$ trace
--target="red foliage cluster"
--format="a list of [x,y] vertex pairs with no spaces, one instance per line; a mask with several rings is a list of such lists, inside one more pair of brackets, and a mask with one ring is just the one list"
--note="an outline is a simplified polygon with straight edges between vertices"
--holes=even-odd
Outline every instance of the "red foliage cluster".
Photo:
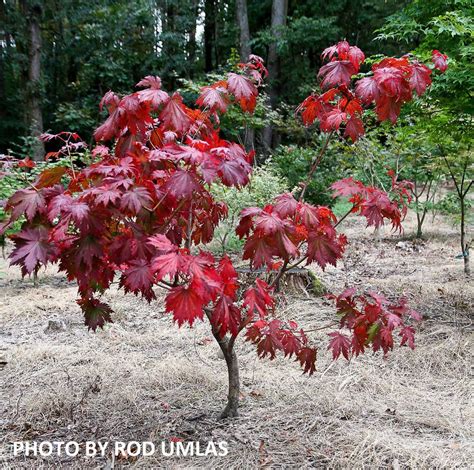
[[337,260],[341,258],[347,241],[345,235],[336,233],[334,226],[337,219],[329,208],[321,206],[317,207],[303,202],[296,201],[292,194],[286,193],[277,197],[273,205],[268,205],[262,209],[254,207],[244,209],[241,215],[241,219],[236,231],[241,238],[246,238],[244,249],[243,259],[249,259],[253,267],[257,268],[265,264],[270,269],[275,269],[275,264],[282,260],[287,263],[299,257],[305,250],[308,264],[315,261],[324,269],[327,264],[336,265]]
[[391,194],[389,194],[379,188],[365,185],[360,181],[355,180],[351,177],[340,180],[332,184],[331,187],[334,191],[334,197],[348,197],[349,202],[353,204],[352,212],[357,213],[365,217],[367,221],[367,226],[379,227],[384,224],[384,218],[388,219],[392,222],[392,227],[401,231],[402,227],[401,222],[405,216],[412,197],[409,190],[412,186],[412,182],[404,181],[398,182],[392,169],[389,173],[392,177],[392,183]]
[[[412,100],[414,92],[420,97],[431,83],[431,69],[409,55],[399,58],[386,58],[372,66],[371,74],[358,79],[352,87],[352,77],[359,72],[360,65],[364,62],[365,56],[359,48],[352,46],[345,40],[323,51],[322,58],[331,60],[320,69],[318,76],[322,79],[320,86],[323,93],[309,95],[298,108],[305,125],[311,125],[318,118],[322,132],[338,131],[343,125],[344,135],[354,141],[365,133],[362,117],[366,107],[374,103],[377,116],[380,121],[390,120],[394,124],[397,120],[403,104]],[[433,53],[434,66],[442,72],[447,70],[447,57],[436,50]]]
[[[253,158],[240,145],[219,138],[219,115],[234,103],[247,112],[254,111],[259,86],[266,74],[262,59],[252,55],[247,64],[240,64],[240,73],[229,73],[227,78],[202,89],[195,109],[186,106],[178,92],[171,95],[162,90],[160,78],[148,76],[138,83],[142,90],[120,98],[109,90],[100,103],[110,115],[95,133],[96,139],[112,145],[99,144],[91,151],[95,161],[82,170],[61,166],[43,171],[30,187],[16,192],[5,205],[11,217],[0,228],[0,233],[22,216],[25,220],[21,231],[13,236],[15,245],[10,262],[20,266],[24,276],[49,263],[57,263],[69,279],[77,282],[86,325],[93,330],[111,321],[112,309],[100,298],[118,274],[123,291],[143,296],[148,302],[155,299],[155,285],[167,289],[165,307],[179,325],[208,317],[216,335],[234,338],[243,330],[247,339],[256,345],[259,355],[273,358],[278,350],[288,357],[294,356],[309,374],[315,371],[316,350],[296,323],[275,318],[273,288],[260,279],[246,290],[240,285],[236,271],[229,257],[216,258],[201,247],[212,240],[215,228],[227,215],[227,205],[216,200],[210,190],[211,182],[239,188],[248,184]],[[293,264],[317,262],[323,268],[341,258],[347,241],[345,236],[336,232],[337,221],[331,210],[298,201],[290,194],[282,194],[264,208],[246,208],[236,232],[245,240],[244,257],[256,268],[264,266],[281,274]],[[301,108],[306,124],[319,117],[323,130],[336,130],[345,122],[345,132],[355,140],[363,131],[361,99],[349,91],[350,79],[364,59],[363,52],[342,42],[323,53],[332,61],[322,68],[323,88],[332,87],[322,95],[309,97]],[[402,342],[412,344],[411,328],[403,326],[402,317],[409,311],[405,304],[393,305],[381,297],[355,297],[347,292],[337,298],[338,311],[344,301],[352,308],[344,314],[340,326],[350,329],[356,341],[333,333],[330,345],[335,356],[361,353],[368,343],[385,351],[391,348],[390,333],[395,327],[402,327]],[[393,178],[392,198],[380,190],[349,179],[332,185],[337,194],[350,197],[355,211],[367,217],[369,225],[380,225],[387,217],[397,229],[403,216],[406,187]],[[425,88],[427,74],[423,67],[405,59],[390,59],[374,68],[374,100],[393,100],[407,93],[406,87]],[[75,134],[62,133],[57,135],[43,135],[46,140],[56,138],[65,143],[56,156],[82,148],[83,144]],[[413,79],[415,72],[422,78]]]
[[402,298],[396,303],[392,303],[381,294],[370,292],[366,295],[355,295],[355,289],[347,289],[338,296],[329,296],[335,300],[337,312],[340,317],[340,327],[350,331],[351,337],[339,330],[328,334],[331,338],[328,349],[332,350],[334,359],[338,358],[341,354],[347,359],[352,356],[364,353],[367,346],[371,345],[374,352],[381,350],[386,354],[393,349],[394,343],[393,332],[398,329],[401,340],[400,346],[407,345],[414,350],[414,327],[405,325],[405,319],[410,318],[416,321],[420,321],[421,317],[417,312],[408,307],[406,299]]
[[88,146],[82,140],[78,134],[64,131],[57,134],[45,133],[41,134],[40,139],[44,142],[49,142],[54,141],[59,142],[61,146],[58,151],[54,151],[48,152],[45,156],[45,160],[48,160],[50,158],[57,158],[63,156],[68,156],[74,153],[86,148]]

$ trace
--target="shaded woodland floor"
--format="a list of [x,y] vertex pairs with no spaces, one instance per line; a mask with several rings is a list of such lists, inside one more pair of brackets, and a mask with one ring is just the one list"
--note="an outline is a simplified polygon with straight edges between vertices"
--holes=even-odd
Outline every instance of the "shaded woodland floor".
[[[114,289],[106,296],[115,310],[114,323],[96,334],[86,331],[76,302],[76,288],[51,268],[41,274],[38,288],[28,279],[22,281],[19,271],[0,259],[0,360],[4,363],[0,373],[0,458],[6,468],[111,468],[111,458],[97,459],[58,457],[48,459],[12,457],[9,443],[20,440],[54,440],[161,441],[177,437],[189,441],[228,441],[228,457],[163,458],[159,455],[115,462],[115,467],[154,468],[415,468],[468,468],[474,461],[474,416],[472,364],[473,354],[474,283],[463,276],[456,231],[439,219],[426,227],[426,240],[419,243],[384,230],[377,240],[362,220],[350,219],[343,228],[351,242],[343,263],[318,275],[329,289],[338,292],[347,285],[380,290],[390,297],[405,294],[425,318],[417,334],[417,349],[397,348],[387,359],[369,354],[354,360],[333,362],[327,347],[327,331],[321,329],[310,334],[320,346],[317,371],[313,377],[303,376],[297,364],[284,359],[258,361],[253,346],[239,342],[238,349],[242,378],[241,417],[225,422],[216,419],[225,402],[227,372],[206,324],[199,324],[191,329],[174,327],[160,302],[149,304]],[[333,307],[323,298],[301,294],[292,293],[280,307],[280,316],[296,319],[305,329],[311,330],[334,320]],[[413,220],[407,220],[406,236],[413,230]]]

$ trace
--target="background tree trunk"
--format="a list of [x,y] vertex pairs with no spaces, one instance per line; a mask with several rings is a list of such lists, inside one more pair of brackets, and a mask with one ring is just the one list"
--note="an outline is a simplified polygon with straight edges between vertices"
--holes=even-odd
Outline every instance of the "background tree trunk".
[[[273,40],[269,47],[267,66],[269,74],[269,103],[273,110],[278,104],[278,96],[280,85],[280,59],[278,53],[278,42],[282,35],[282,27],[286,25],[288,6],[288,0],[273,0],[272,6],[271,25]],[[269,151],[278,144],[278,138],[271,124],[263,130],[263,139],[266,150]]]
[[[1,39],[0,44],[0,101],[4,103],[6,95],[5,80],[5,58],[8,54],[8,49],[10,46],[10,41],[9,34],[6,28],[6,24],[7,19],[5,9],[4,1],[0,1],[0,24],[5,26],[2,28],[0,28]],[[0,119],[3,119],[6,109],[0,106]]]
[[251,53],[250,40],[250,34],[248,17],[247,6],[247,0],[236,0],[236,13],[240,34],[240,57],[242,62],[246,62],[248,58]]
[[[238,25],[240,33],[240,57],[242,62],[246,62],[251,53],[250,40],[250,33],[248,17],[247,0],[236,0],[236,13]],[[255,132],[252,126],[246,125],[244,130],[243,141],[245,147],[247,151],[254,149],[255,145]]]
[[190,66],[188,72],[189,76],[191,79],[194,77],[194,73],[196,68],[196,30],[197,22],[199,14],[199,0],[192,0],[192,10],[195,16],[192,20],[191,27],[189,31],[189,37],[188,48],[189,60]]
[[466,215],[465,211],[466,207],[465,200],[465,193],[460,197],[461,215],[461,242],[462,254],[464,262],[464,271],[467,276],[471,276],[470,275],[469,242],[467,241],[466,224]]
[[[26,16],[29,36],[28,71],[28,88],[26,96],[27,100],[26,104],[27,108],[27,117],[31,132],[33,136],[38,137],[43,133],[43,118],[41,104],[41,54],[42,42],[40,26],[40,21],[42,13],[41,5],[35,4],[30,6],[26,0],[21,0],[20,5],[23,13]],[[44,145],[39,139],[33,147],[31,158],[36,161],[41,161],[44,157]]]
[[167,60],[166,61],[164,72],[167,83],[170,88],[175,88],[174,64],[175,52],[174,35],[176,27],[175,26],[175,18],[176,12],[174,3],[165,1],[162,6],[161,12],[162,24],[162,32],[165,36],[163,43],[163,49],[162,53]]
[[213,70],[213,45],[215,42],[216,14],[216,0],[205,0],[204,7],[205,16],[204,27],[204,51],[205,73],[209,72]]

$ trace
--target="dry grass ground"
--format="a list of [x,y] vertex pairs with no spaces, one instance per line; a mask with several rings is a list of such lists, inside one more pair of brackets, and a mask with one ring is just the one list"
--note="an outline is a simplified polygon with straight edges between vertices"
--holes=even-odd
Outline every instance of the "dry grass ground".
[[[386,359],[371,354],[348,363],[344,361],[333,362],[325,348],[328,341],[324,329],[311,335],[321,345],[317,373],[312,377],[302,376],[297,365],[286,360],[258,361],[252,346],[240,343],[238,349],[242,372],[242,401],[240,418],[224,422],[216,420],[226,395],[226,370],[205,324],[179,329],[172,325],[160,301],[150,305],[114,289],[106,295],[115,309],[114,324],[93,335],[84,328],[75,300],[76,288],[53,270],[41,274],[38,288],[28,279],[21,281],[19,271],[0,261],[0,352],[7,364],[0,371],[0,417],[1,457],[6,468],[111,468],[111,460],[61,457],[42,458],[11,457],[10,442],[21,440],[52,440],[159,441],[177,437],[190,441],[228,441],[228,457],[163,458],[159,454],[116,462],[116,466],[147,468],[472,468],[474,457],[473,432],[474,427],[473,384],[471,372],[472,356],[474,286],[462,274],[462,262],[453,258],[458,253],[456,232],[446,224],[427,225],[428,240],[419,245],[407,240],[397,247],[401,238],[386,231],[378,241],[360,222],[351,219],[345,227],[351,241],[344,263],[320,275],[327,286],[337,292],[346,284],[378,289],[393,297],[404,292],[426,317],[418,333],[416,351],[401,347]],[[287,299],[280,315],[292,317],[309,330],[325,324],[333,318],[331,306],[323,299],[303,296]]]

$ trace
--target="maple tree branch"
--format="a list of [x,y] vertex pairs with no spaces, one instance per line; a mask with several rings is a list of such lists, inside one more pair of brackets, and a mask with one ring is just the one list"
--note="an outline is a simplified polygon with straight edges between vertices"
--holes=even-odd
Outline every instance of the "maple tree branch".
[[355,206],[353,204],[352,207],[335,223],[334,228],[336,227],[342,222],[352,213]]
[[290,270],[296,267],[307,259],[307,255],[304,255],[298,260],[294,263],[288,266],[288,270]]
[[464,193],[463,196],[466,196],[468,193],[470,189],[473,185],[474,184],[474,180],[471,180]]
[[162,280],[156,284],[157,286],[163,288],[167,290],[171,290],[172,286],[173,288],[172,284],[171,284],[167,282]]
[[288,264],[288,260],[284,261],[284,262],[277,275],[272,282],[271,281],[270,287],[275,287],[278,291],[278,285],[281,278],[287,269],[286,269]]
[[173,211],[166,222],[165,223],[160,230],[160,233],[164,233],[165,230],[171,222],[176,214],[181,208],[183,205],[185,201],[183,198],[178,205]]
[[335,321],[337,322],[332,322],[326,325],[316,328],[308,330],[305,329],[304,332],[306,333],[313,332],[325,329],[328,329],[333,327],[339,325],[339,322]]
[[191,236],[193,221],[193,201],[191,200],[188,219],[188,226],[186,231],[187,235],[185,246],[188,250],[191,248],[191,242],[192,244]]
[[444,154],[442,154],[445,161],[451,177],[454,183],[459,197],[462,197],[462,193],[459,188],[457,180],[452,170],[448,160]]
[[76,179],[76,175],[72,158],[72,156],[69,149],[69,138],[68,138],[65,145],[69,159],[70,164],[73,175],[73,178]]
[[273,287],[281,278],[285,273],[296,267],[306,260],[308,255],[304,255],[298,260],[292,264],[288,264],[288,262],[285,262],[278,273],[276,277],[272,282],[269,287]]
[[168,194],[169,193],[169,189],[156,204],[153,208],[143,207],[147,210],[152,213],[156,211],[156,210],[161,204]]
[[299,202],[303,201],[306,190],[312,179],[313,175],[318,167],[327,149],[329,143],[335,131],[331,131],[328,136],[318,155],[315,159],[312,164],[309,172],[306,179],[302,184],[302,189],[301,193],[299,197]]

